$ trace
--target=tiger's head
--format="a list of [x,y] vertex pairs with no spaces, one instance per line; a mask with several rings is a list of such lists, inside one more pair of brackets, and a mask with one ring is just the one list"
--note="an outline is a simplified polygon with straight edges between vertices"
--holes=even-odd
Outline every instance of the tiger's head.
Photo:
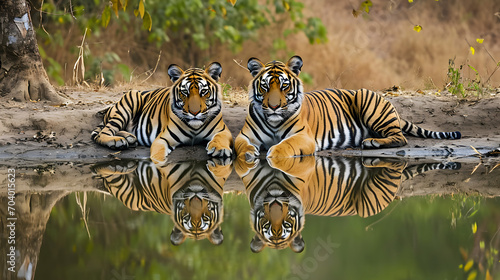
[[173,209],[173,217],[175,225],[171,234],[171,242],[175,245],[179,245],[183,243],[187,237],[198,240],[207,238],[212,244],[219,245],[223,242],[223,236],[220,225],[223,216],[222,203],[222,199],[218,193],[209,192],[203,185],[194,183],[180,190],[174,194],[172,199]]
[[253,107],[268,123],[272,127],[278,127],[299,111],[303,98],[303,86],[301,80],[297,77],[300,73],[303,62],[300,56],[292,56],[286,64],[279,61],[274,61],[264,64],[258,58],[250,58],[247,65],[248,69],[254,78],[251,82],[249,88],[250,99]]
[[174,83],[171,89],[172,112],[192,129],[198,129],[208,122],[220,113],[222,104],[221,99],[221,88],[217,83],[221,75],[222,69],[221,63],[213,62],[204,70],[196,68],[191,68],[185,71],[175,64],[170,65],[168,69],[168,74],[172,82]]
[[213,159],[208,161],[205,166],[202,162],[196,162],[192,169],[178,175],[182,177],[176,179],[182,186],[172,194],[172,218],[174,221],[174,227],[171,234],[171,242],[175,245],[179,245],[183,243],[187,237],[192,239],[199,240],[207,238],[213,245],[220,245],[223,241],[223,234],[221,228],[223,217],[222,186],[232,170],[231,160],[221,160]]
[[254,201],[253,207],[251,211],[251,219],[256,234],[252,240],[250,246],[251,250],[255,253],[259,252],[266,246],[277,249],[283,249],[288,246],[295,252],[299,253],[303,251],[305,244],[301,234],[305,222],[303,205],[301,201],[285,187],[282,186],[282,182],[273,182],[267,187],[260,189]]

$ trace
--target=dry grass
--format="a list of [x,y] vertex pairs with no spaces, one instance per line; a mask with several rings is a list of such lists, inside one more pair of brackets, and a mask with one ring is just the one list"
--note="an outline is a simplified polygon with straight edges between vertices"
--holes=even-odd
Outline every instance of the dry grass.
[[[455,65],[465,65],[462,75],[473,79],[475,73],[466,66],[471,65],[478,70],[484,82],[491,74],[500,60],[500,17],[494,15],[500,11],[500,0],[415,1],[411,6],[407,0],[375,0],[369,16],[354,17],[351,12],[362,1],[352,0],[338,1],[316,0],[305,0],[308,15],[320,17],[328,30],[329,43],[311,46],[303,34],[291,35],[287,40],[288,50],[303,57],[304,63],[303,70],[313,77],[313,85],[307,85],[306,89],[330,87],[359,88],[363,87],[378,90],[396,85],[409,89],[443,89],[447,81],[448,59],[455,59]],[[111,24],[100,37],[89,36],[87,46],[94,56],[113,50],[121,57],[122,62],[134,70],[134,82],[141,82],[155,66],[160,48],[134,38],[133,31],[125,34],[117,27]],[[242,51],[234,54],[221,45],[204,54],[206,62],[219,61],[224,67],[221,82],[236,87],[246,87],[251,77],[247,70],[238,65],[234,60],[245,66],[249,57],[255,56],[264,61],[275,59],[286,60],[290,54],[279,52],[275,56],[271,55],[273,38],[280,35],[284,27],[273,26],[261,31],[258,39],[245,43]],[[169,85],[169,81],[165,71],[169,64],[176,63],[186,68],[192,66],[180,61],[172,43],[162,47],[162,56],[157,70],[145,86]],[[73,65],[77,57],[75,53],[61,52],[59,47],[55,59],[62,65]],[[75,30],[69,30],[63,49],[71,49],[78,45],[83,35],[75,34]],[[490,77],[489,86],[500,87],[500,70]],[[413,30],[413,26],[418,24],[424,28],[418,33]],[[485,39],[483,44],[476,43],[476,37]],[[475,47],[475,55],[471,55],[469,46]]]

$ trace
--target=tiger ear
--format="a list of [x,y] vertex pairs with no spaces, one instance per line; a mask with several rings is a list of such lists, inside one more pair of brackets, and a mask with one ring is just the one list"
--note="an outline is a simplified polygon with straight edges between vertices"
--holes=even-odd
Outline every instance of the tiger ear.
[[303,62],[301,57],[296,55],[290,58],[287,63],[288,68],[294,73],[298,76],[300,74],[302,66],[303,66]]
[[296,253],[300,253],[304,250],[305,246],[305,243],[301,235],[302,234],[298,234],[292,241],[289,245],[293,252],[294,251]]
[[250,244],[251,251],[254,253],[258,253],[263,250],[263,249],[265,246],[264,242],[257,236],[259,235],[255,235]]
[[181,244],[185,241],[186,237],[182,232],[183,231],[179,230],[175,225],[170,236],[171,243],[176,246],[180,245]]
[[221,76],[222,68],[221,64],[217,62],[213,62],[206,68],[205,72],[216,81],[218,81]]
[[218,227],[210,234],[208,238],[211,243],[215,245],[219,245],[222,244],[223,240],[223,235],[222,231],[220,227]]
[[247,67],[253,77],[255,77],[260,71],[264,66],[264,64],[257,58],[253,57],[248,60]]
[[178,80],[182,75],[184,72],[179,66],[175,64],[171,64],[168,68],[168,75],[169,75],[172,82],[174,82]]

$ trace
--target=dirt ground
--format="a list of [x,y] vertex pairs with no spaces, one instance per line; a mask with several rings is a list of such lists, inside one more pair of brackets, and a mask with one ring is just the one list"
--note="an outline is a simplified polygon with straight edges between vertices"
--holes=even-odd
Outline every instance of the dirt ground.
[[[98,113],[118,100],[122,96],[122,91],[77,89],[65,89],[61,91],[69,98],[67,104],[51,105],[45,102],[21,103],[9,100],[0,103],[0,159],[5,161],[34,160],[92,160],[112,157],[129,158],[149,158],[149,148],[139,147],[125,151],[117,152],[96,145],[90,138],[90,133],[101,121],[102,116]],[[437,140],[408,137],[409,145],[402,148],[378,150],[362,150],[322,151],[319,155],[330,155],[334,154],[351,155],[401,156],[406,157],[462,157],[476,154],[471,145],[482,154],[500,148],[500,93],[495,93],[477,100],[464,100],[446,93],[413,91],[415,92],[380,92],[392,102],[402,117],[428,129],[440,131],[461,131],[464,139],[456,140]],[[224,102],[224,120],[235,137],[242,127],[247,111],[247,102],[243,91],[234,91]],[[200,159],[206,157],[203,147],[183,147],[175,150],[169,157],[170,162],[192,158]]]

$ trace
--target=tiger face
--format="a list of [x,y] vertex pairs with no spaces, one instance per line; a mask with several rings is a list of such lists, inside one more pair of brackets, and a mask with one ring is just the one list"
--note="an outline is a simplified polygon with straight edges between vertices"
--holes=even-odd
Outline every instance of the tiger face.
[[171,241],[174,245],[178,245],[184,242],[186,236],[198,240],[208,238],[211,243],[218,245],[222,243],[223,237],[220,227],[221,219],[223,215],[222,204],[222,198],[217,192],[210,192],[199,182],[190,182],[188,186],[181,189],[174,194],[172,198],[173,210],[173,217],[175,225],[171,235]]
[[271,127],[278,127],[293,115],[297,114],[301,106],[304,96],[302,83],[298,77],[303,64],[302,59],[298,56],[294,56],[285,64],[278,61],[273,61],[264,65],[261,61],[256,58],[250,58],[247,65],[250,72],[254,78],[251,83],[249,91],[252,104],[258,113],[261,114]]
[[168,69],[168,73],[171,79],[174,83],[171,90],[172,94],[172,111],[176,116],[193,129],[198,129],[215,117],[221,112],[221,89],[217,82],[219,80],[222,70],[221,65],[217,62],[213,62],[204,70],[193,68],[184,71],[178,66],[174,64],[170,65]]
[[251,218],[256,235],[252,240],[250,247],[253,252],[259,252],[266,246],[277,249],[283,249],[288,246],[295,252],[301,252],[305,245],[300,232],[302,231],[305,219],[304,212],[301,201],[289,191],[278,183],[272,183],[268,186],[260,190],[255,199],[251,212]]

